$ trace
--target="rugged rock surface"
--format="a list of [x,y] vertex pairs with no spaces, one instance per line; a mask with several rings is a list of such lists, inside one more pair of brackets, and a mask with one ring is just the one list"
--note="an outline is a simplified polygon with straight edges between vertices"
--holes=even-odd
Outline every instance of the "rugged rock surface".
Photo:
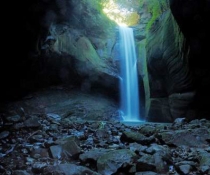
[[162,116],[163,121],[169,121],[173,120],[178,117],[182,116],[186,116],[192,102],[195,95],[192,91],[192,77],[190,72],[189,67],[186,63],[189,56],[186,54],[187,50],[185,43],[185,39],[172,15],[170,10],[167,10],[161,15],[153,27],[153,30],[150,31],[148,35],[148,41],[146,47],[148,70],[149,78],[150,94],[150,98],[151,104],[148,110],[148,120],[156,120],[155,117]]
[[208,55],[208,44],[210,37],[209,32],[209,25],[206,25],[210,15],[210,4],[209,0],[205,0],[201,1],[197,0],[193,1],[188,0],[184,1],[176,0],[170,0],[170,4],[172,12],[182,31],[186,39],[186,40],[190,47],[189,58],[189,66],[193,73],[194,82],[194,86],[196,91],[193,107],[196,111],[197,115],[204,118],[209,114],[208,106],[209,92],[210,83],[209,78],[209,70],[207,60],[208,62],[206,55]]
[[[53,174],[62,175],[76,175],[80,174],[99,175],[162,175],[171,174],[178,175],[208,175],[210,172],[209,160],[210,152],[210,121],[205,119],[189,120],[185,118],[178,118],[172,123],[151,123],[147,122],[137,123],[125,123],[120,121],[119,114],[117,115],[112,102],[102,102],[102,96],[100,104],[107,104],[106,108],[101,110],[101,115],[104,110],[104,117],[100,116],[92,116],[100,108],[88,108],[94,96],[80,95],[80,99],[72,94],[77,92],[71,90],[64,93],[62,89],[53,89],[59,95],[55,98],[51,98],[56,94],[53,94],[51,88],[51,93],[44,91],[16,102],[8,105],[7,111],[1,112],[0,133],[0,174],[5,175],[11,174],[18,175],[36,175],[40,174],[49,175]],[[90,102],[85,105],[87,111],[83,111],[82,105],[78,106],[84,99]],[[67,95],[72,98],[65,99]],[[46,104],[41,104],[41,100]],[[53,105],[56,101],[57,105]]]
[[[41,87],[58,84],[69,84],[87,91],[101,91],[103,94],[109,91],[108,95],[113,96],[118,93],[119,51],[119,41],[117,25],[106,16],[102,11],[102,7],[99,0],[93,2],[84,0],[82,1],[70,0],[52,1],[44,0],[38,1],[34,0],[23,4],[19,3],[12,5],[19,8],[8,8],[14,16],[18,18],[19,24],[17,28],[8,34],[11,38],[13,52],[8,51],[7,55],[10,59],[3,59],[1,64],[2,96],[1,101],[17,98]],[[209,72],[207,59],[208,51],[209,32],[208,20],[210,11],[209,4],[209,0],[194,1],[188,0],[183,1],[179,0],[161,1],[146,0],[140,1],[136,0],[123,2],[116,0],[119,6],[124,8],[126,6],[135,11],[139,16],[139,20],[137,24],[131,26],[134,30],[138,60],[140,89],[142,106],[142,110],[148,121],[155,121],[157,120],[166,122],[171,121],[178,117],[185,117],[189,119],[196,118],[204,118],[209,117],[208,105],[209,93]],[[9,29],[13,29],[14,25],[8,26]]]

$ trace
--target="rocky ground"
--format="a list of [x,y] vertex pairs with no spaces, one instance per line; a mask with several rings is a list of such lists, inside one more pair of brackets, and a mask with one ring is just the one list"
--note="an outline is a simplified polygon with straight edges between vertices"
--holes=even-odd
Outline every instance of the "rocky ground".
[[2,109],[0,121],[0,174],[5,175],[93,175],[210,175],[210,121],[204,119],[188,121],[184,118],[178,118],[172,123],[151,123],[147,122],[137,123],[130,123],[120,122],[120,118],[117,111],[118,107],[114,101],[101,96],[92,95],[61,88],[61,87],[54,88],[31,94],[23,99],[9,104]]

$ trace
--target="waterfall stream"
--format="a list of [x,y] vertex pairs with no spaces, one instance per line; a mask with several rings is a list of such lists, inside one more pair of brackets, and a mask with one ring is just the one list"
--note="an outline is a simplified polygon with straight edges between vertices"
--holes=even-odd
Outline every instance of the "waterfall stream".
[[137,62],[135,46],[134,39],[133,30],[132,28],[124,27],[120,26],[119,29],[120,35],[121,57],[120,61],[121,71],[121,80],[120,84],[121,94],[121,114],[124,121],[134,121],[140,121],[139,92],[138,83]]

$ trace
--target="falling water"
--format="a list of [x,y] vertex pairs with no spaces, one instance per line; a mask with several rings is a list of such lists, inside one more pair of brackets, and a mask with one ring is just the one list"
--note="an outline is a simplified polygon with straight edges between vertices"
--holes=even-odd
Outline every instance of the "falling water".
[[121,56],[121,60],[120,58],[121,64],[121,107],[122,117],[124,121],[140,121],[139,112],[139,97],[138,88],[137,67],[137,63],[135,47],[134,41],[133,30],[132,28],[124,27],[119,26],[119,30],[120,32]]

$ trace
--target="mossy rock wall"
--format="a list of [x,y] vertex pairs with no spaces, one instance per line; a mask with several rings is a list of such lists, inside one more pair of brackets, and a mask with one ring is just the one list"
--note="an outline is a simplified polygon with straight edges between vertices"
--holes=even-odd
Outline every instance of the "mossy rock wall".
[[[193,98],[193,93],[188,93],[191,95],[186,98],[185,94],[182,99],[188,101],[180,106],[176,104],[178,96],[172,94],[180,94],[192,92],[192,80],[191,73],[188,67],[188,47],[185,42],[185,39],[176,22],[172,14],[167,0],[145,0],[138,1],[138,5],[133,9],[140,15],[139,23],[131,26],[134,30],[138,62],[139,80],[143,81],[145,101],[145,112],[146,118],[154,120],[153,114],[158,114],[157,118],[162,118],[161,121],[171,121],[175,118],[186,114],[188,108]],[[87,76],[94,81],[96,75],[102,75],[107,74],[118,79],[119,67],[118,63],[120,59],[119,40],[117,25],[107,17],[102,11],[101,0],[95,4],[86,0],[79,2],[74,0],[70,2],[73,7],[71,17],[66,24],[58,24],[52,25],[50,33],[55,40],[53,47],[53,51],[61,54],[66,53],[80,62],[75,67],[78,73]],[[116,0],[116,3],[123,3],[119,0]],[[120,5],[123,7],[124,3]]]
[[[185,39],[176,22],[170,10],[167,10],[158,18],[153,26],[149,31],[147,38],[146,50],[147,56],[147,63],[149,79],[150,96],[150,100],[156,103],[151,103],[148,110],[148,120],[159,121],[162,117],[161,121],[165,121],[169,122],[173,121],[176,117],[186,116],[192,102],[194,94],[192,91],[192,77],[191,73],[189,69],[188,60],[188,47],[185,42]],[[165,103],[168,101],[162,100],[162,99],[169,98],[168,103]],[[189,93],[191,95],[186,97],[185,93]],[[177,99],[179,99],[179,104],[173,105],[178,102]],[[173,95],[177,93],[181,96]],[[180,102],[185,100],[185,103]],[[172,99],[171,96],[176,97]]]

